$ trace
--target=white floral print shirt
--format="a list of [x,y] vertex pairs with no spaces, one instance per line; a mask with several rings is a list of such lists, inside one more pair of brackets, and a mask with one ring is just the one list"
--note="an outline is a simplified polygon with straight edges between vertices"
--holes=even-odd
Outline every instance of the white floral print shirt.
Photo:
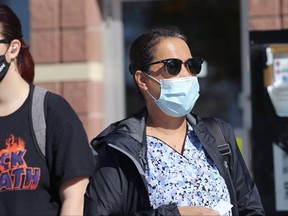
[[[225,182],[212,160],[204,150],[202,145],[196,135],[191,126],[189,125],[184,147],[182,155],[180,154],[162,141],[154,137],[147,136],[147,143],[148,147],[147,156],[147,162],[145,171],[146,179],[148,183],[148,191],[151,205],[156,208],[164,204],[176,203],[179,206],[202,206],[212,208],[217,205],[220,200],[223,200],[230,203],[230,196]],[[226,215],[232,216],[231,210]]]

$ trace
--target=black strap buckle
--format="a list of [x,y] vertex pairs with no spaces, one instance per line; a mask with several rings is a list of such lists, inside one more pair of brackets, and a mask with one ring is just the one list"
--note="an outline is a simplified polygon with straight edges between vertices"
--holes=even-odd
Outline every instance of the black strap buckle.
[[229,144],[227,143],[219,145],[218,144],[218,148],[221,153],[223,156],[231,154],[231,150]]

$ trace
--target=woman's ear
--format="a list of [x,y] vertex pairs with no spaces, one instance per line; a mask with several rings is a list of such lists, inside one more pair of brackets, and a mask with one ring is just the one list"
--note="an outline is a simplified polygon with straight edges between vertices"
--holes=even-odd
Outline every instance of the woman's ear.
[[141,91],[147,91],[148,89],[146,81],[146,77],[144,73],[145,72],[143,72],[139,70],[137,70],[134,75],[135,81],[136,82],[138,86]]
[[21,42],[19,40],[15,39],[10,43],[10,44],[8,52],[8,57],[10,60],[14,60],[18,55],[21,48]]

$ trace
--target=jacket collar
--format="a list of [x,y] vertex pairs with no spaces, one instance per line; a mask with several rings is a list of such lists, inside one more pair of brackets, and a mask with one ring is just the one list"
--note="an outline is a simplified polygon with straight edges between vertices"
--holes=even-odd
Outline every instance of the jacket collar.
[[140,144],[146,144],[146,128],[147,110],[145,106],[144,108],[127,118],[111,124],[105,129],[97,136],[91,141],[91,145],[97,150],[97,145],[101,145],[99,144],[103,142],[108,142],[108,141],[112,135],[119,134],[126,135],[132,138]]

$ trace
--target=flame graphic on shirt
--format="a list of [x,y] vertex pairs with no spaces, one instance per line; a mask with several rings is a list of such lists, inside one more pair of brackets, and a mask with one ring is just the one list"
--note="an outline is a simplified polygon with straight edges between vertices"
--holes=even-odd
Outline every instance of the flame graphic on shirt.
[[16,137],[12,134],[10,134],[5,141],[6,148],[0,151],[0,191],[13,190],[36,189],[39,183],[40,177],[40,168],[34,167],[28,167],[24,158],[26,153],[25,142],[21,137]]
[[[2,160],[4,154],[5,155],[11,155],[12,153],[19,152],[23,152],[23,157],[26,152],[25,147],[25,143],[22,138],[18,137],[17,139],[13,134],[9,135],[5,142],[6,148],[0,151],[0,157]],[[0,172],[5,171],[7,170],[7,166],[5,166],[5,160],[3,164],[1,159],[0,166]],[[23,163],[21,164],[17,164],[18,167],[28,167],[23,159]],[[7,162],[7,157],[6,160]]]

